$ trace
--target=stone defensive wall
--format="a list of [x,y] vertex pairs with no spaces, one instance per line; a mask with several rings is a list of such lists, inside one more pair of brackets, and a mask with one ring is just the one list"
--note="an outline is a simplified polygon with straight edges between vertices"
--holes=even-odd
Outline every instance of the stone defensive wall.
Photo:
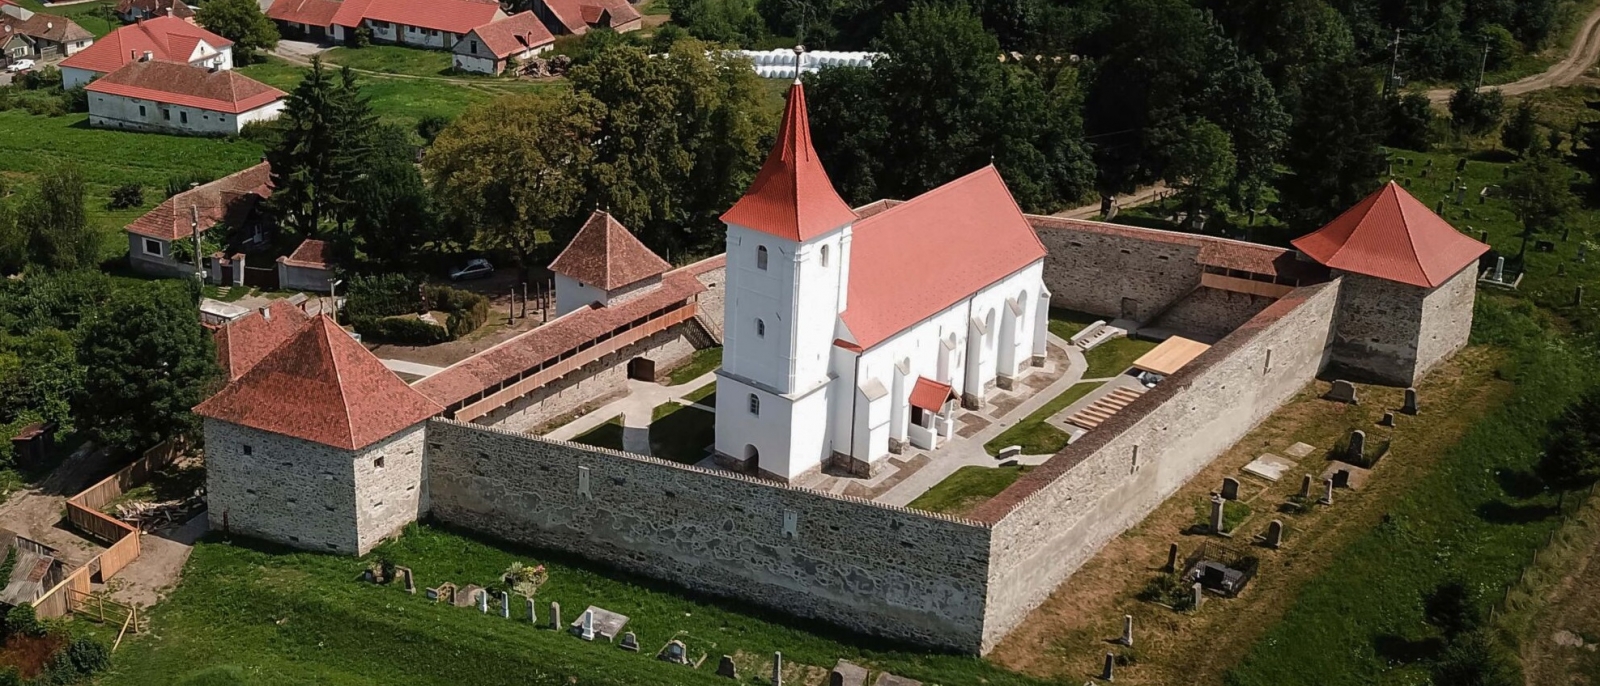
[[1272,304],[1179,371],[972,513],[972,518],[993,524],[982,652],[988,652],[1108,540],[1140,521],[1171,494],[1309,383],[1326,364],[1339,300],[1340,281],[1300,287]]
[[980,650],[989,570],[990,528],[984,524],[764,481],[729,472],[705,470],[648,457],[541,438],[449,420],[431,420],[427,429],[428,491],[433,519],[523,544],[566,551],[701,592],[751,602],[867,633],[966,652]]

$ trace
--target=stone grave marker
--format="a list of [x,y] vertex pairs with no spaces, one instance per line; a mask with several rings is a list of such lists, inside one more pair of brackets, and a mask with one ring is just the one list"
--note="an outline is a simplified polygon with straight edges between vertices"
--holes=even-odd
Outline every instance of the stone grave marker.
[[592,641],[595,637],[594,622],[594,616],[592,611],[585,611],[579,619],[577,629],[578,636],[584,640]]
[[1192,586],[1192,605],[1193,609],[1198,610],[1204,602],[1204,587],[1202,583],[1197,581]]
[[1360,463],[1364,462],[1366,435],[1364,431],[1358,429],[1352,431],[1349,438],[1346,454],[1349,461],[1355,463]]
[[558,602],[552,601],[549,607],[549,629],[558,631],[562,629],[561,613],[561,609]]
[[528,620],[530,624],[537,624],[537,613],[534,599],[530,597],[526,598],[528,614]]
[[1273,454],[1269,453],[1260,456],[1242,468],[1244,472],[1263,479],[1274,482],[1279,481],[1283,475],[1294,467],[1294,463],[1286,459]]
[[1311,454],[1316,449],[1312,445],[1302,442],[1296,442],[1287,448],[1285,452],[1290,458],[1297,459],[1303,458]]
[[437,587],[427,589],[425,594],[428,599],[436,602],[441,602],[453,603],[453,598],[456,588],[454,583],[446,582]]
[[632,652],[639,652],[639,646],[636,635],[630,631],[624,633],[619,643],[619,648]]
[[737,679],[737,668],[731,656],[727,655],[722,655],[720,659],[715,673],[720,676],[732,679]]
[[1178,543],[1171,543],[1169,546],[1167,561],[1164,570],[1168,572],[1176,572],[1176,567],[1179,548]]
[[781,652],[775,652],[772,673],[772,682],[773,686],[782,686],[782,676],[783,660]]
[[485,588],[478,591],[478,605],[481,613],[487,614],[488,608],[488,592]]
[[1309,499],[1312,485],[1312,477],[1309,475],[1304,475],[1299,496],[1303,500]]
[[502,617],[506,619],[510,619],[510,611],[509,596],[508,592],[502,591],[501,596],[501,609]]
[[922,686],[922,682],[908,678],[884,672],[880,674],[874,682],[874,686]]
[[1350,382],[1345,380],[1335,380],[1332,384],[1328,393],[1325,398],[1329,400],[1351,404],[1359,404],[1358,396],[1356,387]]
[[1320,504],[1331,506],[1333,503],[1334,485],[1334,481],[1332,478],[1324,479],[1325,491],[1324,495],[1320,501]]
[[1417,390],[1413,387],[1409,387],[1405,390],[1404,397],[1404,402],[1401,411],[1410,415],[1417,415],[1420,411],[1418,400]]
[[412,571],[409,567],[396,566],[396,572],[404,582],[404,588],[407,593],[416,594],[416,588]]
[[1125,646],[1133,647],[1133,619],[1132,615],[1125,615],[1120,643]]
[[1281,545],[1283,530],[1283,523],[1279,520],[1272,520],[1268,528],[1263,542],[1266,547],[1273,549],[1278,549]]
[[675,664],[689,664],[686,648],[682,641],[673,639],[665,645],[658,655],[658,659]]
[[1225,501],[1218,495],[1214,495],[1212,499],[1211,518],[1210,525],[1211,533],[1219,535],[1223,533],[1224,519],[1224,505]]
[[1239,481],[1231,477],[1224,477],[1222,482],[1221,495],[1224,500],[1239,500]]
[[1114,681],[1114,675],[1115,655],[1109,652],[1105,654],[1103,671],[1100,678],[1108,683]]
[[571,625],[571,630],[586,640],[592,640],[596,637],[602,638],[607,641],[614,641],[628,622],[630,617],[595,606],[588,606],[581,617]]
[[867,675],[867,670],[859,666],[841,659],[836,664],[829,676],[829,686],[865,686]]
[[1333,473],[1332,481],[1335,488],[1349,488],[1351,473],[1348,469],[1339,469]]
[[1395,427],[1395,414],[1392,412],[1385,412],[1379,423],[1380,426],[1389,427]]
[[476,603],[478,594],[482,589],[474,584],[468,584],[468,585],[456,591],[453,595],[453,604],[458,607],[470,607]]

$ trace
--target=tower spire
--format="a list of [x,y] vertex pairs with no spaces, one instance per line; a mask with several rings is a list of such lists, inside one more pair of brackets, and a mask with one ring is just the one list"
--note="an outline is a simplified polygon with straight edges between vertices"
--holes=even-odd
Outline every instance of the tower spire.
[[[775,144],[746,194],[721,217],[725,222],[794,241],[804,241],[852,223],[857,217],[835,190],[812,144],[803,86],[798,78],[791,86]],[[803,48],[796,47],[797,69]]]

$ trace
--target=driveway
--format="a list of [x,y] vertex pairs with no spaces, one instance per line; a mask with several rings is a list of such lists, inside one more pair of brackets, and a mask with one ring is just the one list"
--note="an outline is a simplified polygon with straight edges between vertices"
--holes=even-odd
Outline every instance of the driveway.
[[327,51],[330,47],[314,42],[294,40],[280,40],[274,52],[291,61],[302,61],[307,60],[311,57]]

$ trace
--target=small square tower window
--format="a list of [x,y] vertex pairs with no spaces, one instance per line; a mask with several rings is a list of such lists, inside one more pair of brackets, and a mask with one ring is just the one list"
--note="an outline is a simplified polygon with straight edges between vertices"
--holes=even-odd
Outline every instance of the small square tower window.
[[752,415],[759,415],[760,409],[760,402],[759,397],[755,394],[749,394],[749,410]]
[[756,323],[756,332],[758,337],[764,337],[765,333],[765,325],[763,320],[757,318]]
[[384,468],[385,459],[382,455],[374,459],[373,464],[374,468],[380,470]]
[[253,449],[251,445],[246,444],[242,446],[242,450],[244,455],[249,456],[253,454]]

